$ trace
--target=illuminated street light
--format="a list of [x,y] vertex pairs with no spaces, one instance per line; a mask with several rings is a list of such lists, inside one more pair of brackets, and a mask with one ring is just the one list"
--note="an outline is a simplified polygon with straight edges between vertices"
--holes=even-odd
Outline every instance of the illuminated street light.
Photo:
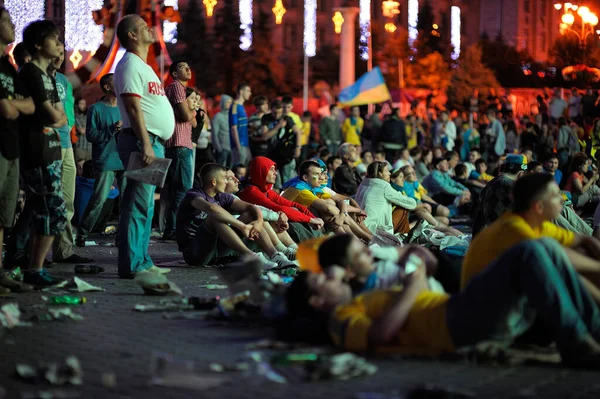
[[586,6],[581,6],[583,7],[579,7],[577,11],[578,15],[583,18],[590,13],[590,9]]
[[560,3],[556,3],[555,5],[554,3],[554,7],[557,11],[561,9],[562,8],[562,4]]
[[[595,26],[599,24],[599,19],[597,15],[591,11],[589,7],[575,5],[571,3],[563,3],[565,4],[556,3],[553,7],[557,10],[563,9],[563,13],[561,17],[561,22],[559,25],[561,36],[571,32],[578,38],[582,53],[582,63],[585,63],[585,50],[586,40],[589,35],[600,32],[595,30]],[[573,29],[576,14],[580,19],[581,29],[578,25],[576,29]],[[573,13],[574,10],[577,14]]]
[[574,15],[572,14],[563,14],[562,18],[561,19],[563,23],[569,26],[573,24],[574,22]]

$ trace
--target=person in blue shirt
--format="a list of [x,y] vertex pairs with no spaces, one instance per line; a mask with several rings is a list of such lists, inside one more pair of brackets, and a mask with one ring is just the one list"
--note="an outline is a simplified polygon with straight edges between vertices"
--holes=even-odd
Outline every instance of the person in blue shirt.
[[232,105],[229,111],[230,137],[233,160],[232,164],[240,164],[247,165],[252,157],[250,147],[248,128],[248,118],[244,107],[244,103],[249,100],[252,93],[250,86],[243,82],[238,84],[236,90],[237,96]]
[[558,169],[559,165],[559,160],[557,154],[551,154],[546,160],[544,166],[544,171],[554,176],[556,183],[560,186],[562,179],[563,175],[562,170]]
[[430,174],[423,180],[422,184],[428,191],[430,195],[435,201],[444,205],[448,205],[452,204],[460,206],[470,202],[470,191],[462,184],[454,180],[448,175],[449,167],[448,161],[443,158],[437,158],[433,160],[432,164],[434,168]]
[[121,116],[117,104],[114,86],[113,74],[106,74],[101,78],[100,83],[104,96],[100,101],[90,107],[88,111],[86,127],[86,138],[92,145],[92,156],[95,178],[93,193],[86,207],[77,231],[76,245],[84,248],[86,239],[93,230],[98,220],[116,178],[122,185],[124,167],[118,153],[117,146],[117,138],[122,126]]

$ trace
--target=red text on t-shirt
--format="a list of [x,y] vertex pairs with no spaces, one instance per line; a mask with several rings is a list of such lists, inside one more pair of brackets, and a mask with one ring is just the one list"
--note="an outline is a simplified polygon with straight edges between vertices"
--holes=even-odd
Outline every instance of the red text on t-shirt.
[[148,85],[148,90],[149,94],[151,94],[165,96],[165,92],[163,87],[161,83],[157,82],[149,82]]

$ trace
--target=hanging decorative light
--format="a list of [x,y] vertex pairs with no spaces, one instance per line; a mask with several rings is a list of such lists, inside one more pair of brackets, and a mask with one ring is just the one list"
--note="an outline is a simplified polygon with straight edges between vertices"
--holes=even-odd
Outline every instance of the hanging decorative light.
[[276,24],[280,24],[282,23],[282,19],[284,15],[287,11],[283,4],[282,0],[276,0],[274,7],[272,9],[276,19]]
[[397,29],[396,25],[393,23],[389,22],[385,24],[385,30],[389,33],[394,33]]
[[80,50],[75,50],[71,55],[69,58],[69,59],[72,63],[74,69],[77,69],[80,62],[82,61],[83,57],[79,51]]
[[218,0],[203,0],[203,4],[205,5],[206,10],[206,14],[208,18],[212,17],[213,15],[215,5],[216,7],[217,1]]
[[31,22],[38,20],[44,19],[45,13],[45,0],[4,0],[4,6],[9,13],[13,22],[15,25],[15,44],[22,41],[22,33],[25,27]]
[[382,3],[382,13],[384,17],[388,18],[392,18],[401,13],[399,7],[400,3],[398,1],[392,0],[384,0]]
[[103,6],[103,0],[67,0],[65,3],[65,45],[67,50],[82,50],[89,51],[97,49],[103,43],[103,26],[96,24],[93,18],[93,11],[101,10]]
[[343,22],[344,24],[344,19],[340,11],[336,11],[333,16],[332,20],[334,24],[334,30],[336,34],[340,34],[341,33]]

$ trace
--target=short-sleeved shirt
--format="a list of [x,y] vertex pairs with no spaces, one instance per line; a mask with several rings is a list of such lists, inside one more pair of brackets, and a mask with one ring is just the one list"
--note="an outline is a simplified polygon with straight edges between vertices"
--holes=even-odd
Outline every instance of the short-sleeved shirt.
[[[395,338],[389,347],[376,348],[378,353],[389,352],[399,352],[418,355],[437,355],[454,351],[455,347],[448,329],[446,319],[446,312],[449,294],[426,291],[418,295],[409,313],[406,321],[396,334]],[[401,294],[400,289],[389,289],[370,292],[356,297],[352,302],[337,307],[330,320],[329,328],[330,334],[335,345],[351,351],[365,351],[373,348],[369,348],[369,330],[374,323],[387,312],[396,301],[397,296]]]
[[55,79],[37,66],[31,62],[24,65],[20,70],[17,75],[27,91],[31,96],[35,106],[35,112],[31,115],[22,115],[20,119],[20,145],[28,150],[21,153],[22,164],[25,169],[32,169],[39,166],[51,165],[54,161],[61,159],[61,147],[58,133],[51,127],[52,123],[47,117],[42,106],[44,102],[49,101],[54,104],[59,102]]
[[280,129],[271,139],[267,141],[268,146],[267,153],[269,158],[273,159],[277,159],[277,154],[273,154],[271,153],[275,144],[282,138],[291,132],[295,123],[291,117],[287,116],[283,116],[279,119],[277,119],[270,113],[263,115],[261,122],[262,126],[264,126],[269,130],[273,129],[283,118],[286,122],[286,126]]
[[569,177],[565,185],[564,189],[572,193],[575,193],[575,189],[574,180],[579,180],[583,186],[583,175],[578,172],[573,172]]
[[[56,71],[56,76],[55,76],[57,91],[60,100],[66,113],[69,105],[67,99],[68,99],[69,91],[70,89],[72,91],[72,87],[69,82],[66,76]],[[68,120],[66,124],[56,129],[58,131],[61,143],[61,147],[65,149],[72,148],[71,138],[70,133],[71,129]]]
[[[241,147],[249,147],[248,118],[244,106],[240,104],[234,103],[229,111],[229,118],[230,128],[236,125],[239,140]],[[236,148],[235,143],[231,137],[231,130],[230,133],[230,141],[232,149]],[[237,112],[233,113],[234,108]]]
[[203,221],[207,217],[206,213],[196,208],[192,204],[193,200],[197,198],[201,198],[212,204],[216,204],[228,211],[236,198],[233,195],[225,193],[219,193],[214,197],[209,196],[201,189],[192,189],[187,192],[179,207],[176,220],[176,232],[177,242],[181,251],[185,249],[196,235]]
[[571,246],[575,237],[574,233],[565,229],[559,227],[550,222],[543,222],[541,226],[535,229],[530,226],[524,218],[517,214],[507,212],[488,227],[479,233],[473,240],[468,250],[463,263],[462,270],[461,286],[463,290],[472,278],[484,270],[510,248],[524,241],[546,237],[552,238],[559,242],[562,246]]
[[[0,99],[5,99],[10,100],[28,97],[26,90],[18,77],[16,71],[10,62],[7,55],[0,57]],[[12,160],[18,158],[19,154],[19,127],[18,120],[9,120],[0,116],[0,153],[6,159]]]
[[192,139],[192,126],[191,121],[183,121],[180,115],[179,104],[185,102],[187,98],[186,95],[186,90],[182,83],[176,80],[170,84],[165,88],[166,95],[173,108],[174,113],[177,117],[175,120],[175,127],[173,136],[165,143],[165,148],[180,147],[185,147],[193,150]]
[[123,103],[123,97],[130,96],[139,97],[147,131],[165,140],[170,139],[174,132],[175,122],[174,114],[170,103],[166,96],[162,83],[152,68],[137,55],[131,52],[126,52],[116,67],[114,75],[114,85],[117,96],[119,109],[123,122],[123,128],[131,128],[132,125]]

